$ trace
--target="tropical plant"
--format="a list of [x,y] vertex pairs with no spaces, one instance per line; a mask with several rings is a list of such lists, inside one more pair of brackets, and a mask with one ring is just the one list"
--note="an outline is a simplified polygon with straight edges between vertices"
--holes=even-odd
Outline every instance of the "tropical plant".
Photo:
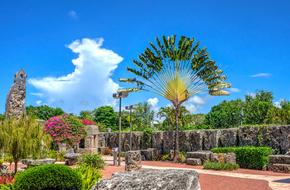
[[51,136],[55,143],[59,144],[62,143],[66,143],[72,147],[76,146],[80,141],[81,139],[85,137],[86,133],[85,128],[81,120],[74,116],[70,115],[63,115],[61,116],[56,116],[49,119],[45,124],[45,132],[49,134]]
[[82,165],[90,166],[90,167],[99,169],[103,169],[105,165],[105,163],[101,156],[102,155],[96,154],[83,154],[80,160],[79,164]]
[[225,128],[238,127],[241,125],[243,118],[243,114],[242,112],[244,103],[239,99],[235,100],[229,101],[224,101],[217,105],[212,107],[209,113],[206,115],[205,120],[205,124],[209,125],[212,128]]
[[97,181],[99,181],[102,177],[101,173],[99,169],[95,168],[85,165],[80,165],[79,167],[75,169],[75,172],[81,176],[82,182],[82,190],[91,190],[94,185],[95,185]]
[[80,114],[80,118],[82,119],[93,120],[93,115],[91,111],[81,111]]
[[111,106],[103,106],[98,108],[93,111],[94,121],[101,124],[107,128],[112,128],[114,130],[118,129],[117,128],[116,122],[117,120],[117,115],[114,110]]
[[24,117],[20,119],[5,119],[0,125],[0,136],[1,148],[5,151],[3,152],[12,156],[15,167],[15,174],[17,171],[17,166],[20,159],[23,159],[29,156],[33,157],[41,152],[45,149],[48,149],[51,141],[49,136],[44,132],[42,127],[38,121],[29,117]]
[[133,60],[135,67],[126,69],[138,78],[134,81],[139,89],[153,92],[165,98],[171,102],[175,109],[175,130],[174,161],[177,161],[179,149],[179,117],[181,105],[194,95],[200,93],[207,92],[211,95],[217,96],[222,95],[228,95],[229,93],[222,89],[230,87],[229,83],[225,82],[226,78],[215,62],[209,58],[208,52],[205,48],[201,49],[199,46],[199,42],[195,42],[194,38],[189,38],[182,35],[177,43],[176,35],[165,37],[164,35],[162,39],[156,38],[157,45],[150,43],[151,48],[146,48],[144,52],[140,55],[138,60]]
[[64,115],[64,111],[60,108],[56,108],[50,107],[46,105],[42,105],[44,106],[30,106],[26,107],[27,114],[38,119],[45,120],[45,121],[54,116]]
[[152,107],[149,103],[145,102],[143,103],[139,103],[134,106],[134,109],[132,115],[132,120],[135,130],[141,130],[141,131],[145,128],[152,127],[152,126],[154,119],[154,110],[153,112]]

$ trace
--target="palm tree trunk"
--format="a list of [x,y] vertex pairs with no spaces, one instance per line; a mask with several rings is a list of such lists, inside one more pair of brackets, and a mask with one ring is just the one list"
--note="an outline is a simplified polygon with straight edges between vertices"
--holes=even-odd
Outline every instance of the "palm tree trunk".
[[174,153],[174,157],[173,161],[176,162],[178,161],[179,157],[179,117],[180,107],[178,104],[175,108],[175,119],[176,123],[175,136],[175,142]]

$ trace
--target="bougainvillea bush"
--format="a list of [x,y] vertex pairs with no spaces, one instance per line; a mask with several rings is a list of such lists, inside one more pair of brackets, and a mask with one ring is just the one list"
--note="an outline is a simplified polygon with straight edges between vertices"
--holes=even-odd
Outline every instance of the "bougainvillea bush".
[[55,143],[59,144],[60,143],[66,143],[71,146],[74,146],[78,144],[82,138],[84,138],[86,134],[85,127],[81,120],[74,116],[70,115],[64,115],[60,116],[56,116],[51,118],[46,122],[45,127],[45,131],[49,134],[50,134]]
[[83,119],[82,122],[84,125],[94,125],[97,123],[93,121],[88,119]]

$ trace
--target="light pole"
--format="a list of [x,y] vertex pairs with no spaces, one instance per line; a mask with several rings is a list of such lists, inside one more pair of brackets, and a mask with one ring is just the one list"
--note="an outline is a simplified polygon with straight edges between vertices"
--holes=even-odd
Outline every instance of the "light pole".
[[128,96],[128,92],[124,91],[126,92],[118,92],[113,94],[113,98],[118,99],[119,99],[119,135],[118,139],[119,137],[118,142],[119,140],[118,147],[118,166],[121,166],[121,129],[122,131],[121,122],[121,110],[122,98],[126,98]]
[[129,105],[131,106],[126,106],[125,109],[128,110],[129,110],[130,118],[130,150],[132,150],[132,113],[133,105]]

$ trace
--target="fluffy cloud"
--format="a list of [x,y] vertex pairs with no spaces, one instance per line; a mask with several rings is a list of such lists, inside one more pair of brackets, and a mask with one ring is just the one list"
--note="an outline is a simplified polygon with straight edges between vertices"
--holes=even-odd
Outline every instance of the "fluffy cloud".
[[151,105],[153,111],[154,110],[156,112],[160,111],[159,110],[159,105],[158,107],[159,100],[156,96],[155,98],[149,98],[147,101],[148,104]]
[[197,112],[200,107],[205,104],[205,99],[202,98],[196,95],[192,97],[188,100],[188,101],[184,103],[184,105],[188,111],[191,111],[189,112],[193,113]]
[[49,105],[62,107],[65,111],[70,112],[77,113],[81,110],[86,110],[95,108],[95,107],[107,104],[114,104],[114,100],[112,97],[112,93],[116,91],[119,86],[111,78],[112,73],[123,59],[123,58],[111,50],[102,48],[103,43],[103,39],[94,40],[86,38],[75,41],[68,46],[74,53],[79,54],[77,58],[72,60],[72,62],[75,67],[74,71],[64,76],[56,77],[47,77],[39,79],[30,79],[28,82],[40,91],[35,94],[42,94],[41,98],[42,102],[45,102]]
[[272,76],[272,74],[270,73],[258,73],[250,76],[253,78],[268,78]]

